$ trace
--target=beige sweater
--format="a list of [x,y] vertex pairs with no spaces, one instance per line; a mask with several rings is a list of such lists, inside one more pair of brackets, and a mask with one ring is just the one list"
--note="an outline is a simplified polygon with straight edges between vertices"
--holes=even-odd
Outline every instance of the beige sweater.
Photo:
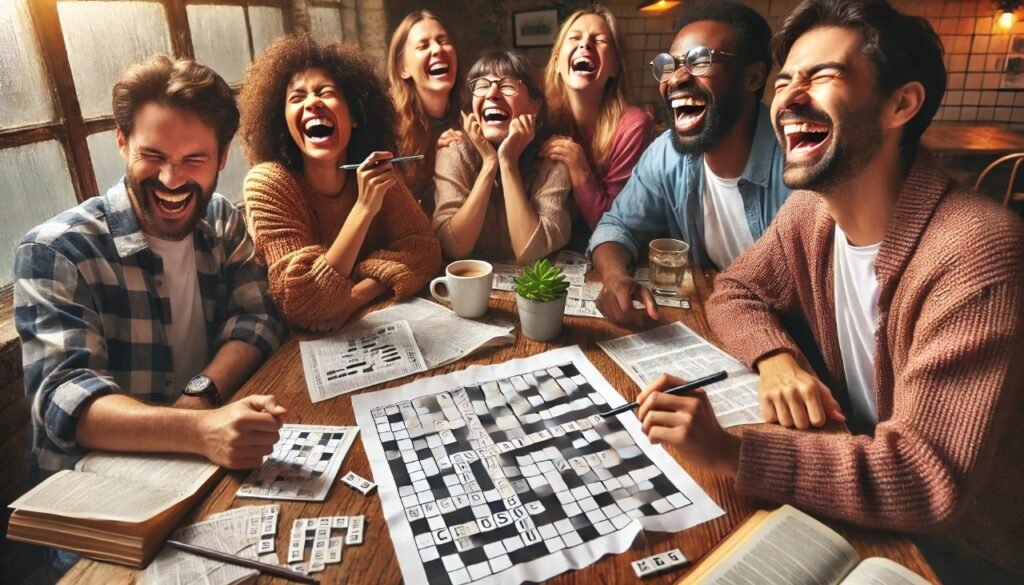
[[[754,428],[743,431],[738,486],[745,493],[870,527],[937,535],[959,549],[972,551],[1007,569],[1024,573],[1024,432],[1021,425],[1024,388],[1024,228],[1019,219],[987,199],[952,185],[930,154],[922,153],[907,179],[877,257],[875,270],[880,289],[874,382],[879,420],[873,436],[788,430],[780,427]],[[719,277],[708,307],[709,322],[726,349],[748,364],[781,349],[806,356],[842,404],[848,397],[837,336],[833,289],[833,222],[817,194],[796,191],[785,204],[765,235]]]
[[[525,264],[562,248],[570,241],[571,221],[567,206],[571,185],[568,169],[564,164],[547,159],[538,159],[528,153],[519,161],[524,187],[532,207],[539,216],[540,222],[523,253],[518,256],[513,252],[499,170],[492,190],[481,233],[470,256],[478,259],[502,261],[513,260],[519,264]],[[467,138],[438,150],[435,174],[435,197],[436,207],[433,218],[433,227],[447,256],[455,257],[455,240],[451,228],[451,220],[467,199],[482,166],[482,160]]]
[[395,300],[405,298],[417,293],[439,270],[441,261],[439,244],[430,229],[429,221],[401,181],[389,191],[365,238],[351,275],[345,276],[337,272],[325,259],[325,253],[337,236],[357,199],[357,181],[353,173],[340,195],[332,198],[318,195],[304,179],[276,163],[262,163],[252,168],[245,179],[244,194],[249,232],[253,235],[257,256],[267,265],[270,294],[290,325],[302,328],[352,313],[351,288],[362,279],[371,278],[393,290]]

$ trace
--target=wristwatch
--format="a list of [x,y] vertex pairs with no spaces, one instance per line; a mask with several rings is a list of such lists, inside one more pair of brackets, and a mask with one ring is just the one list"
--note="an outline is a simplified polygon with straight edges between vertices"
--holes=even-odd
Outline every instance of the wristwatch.
[[207,376],[202,374],[198,374],[191,379],[183,390],[184,395],[196,397],[205,398],[211,406],[217,407],[222,405],[223,402],[218,389],[214,381]]

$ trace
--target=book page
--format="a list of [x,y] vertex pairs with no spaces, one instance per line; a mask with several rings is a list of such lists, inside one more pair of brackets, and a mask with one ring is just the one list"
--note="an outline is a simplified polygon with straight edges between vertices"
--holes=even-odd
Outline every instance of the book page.
[[930,585],[928,581],[909,569],[889,559],[878,557],[873,557],[863,561],[842,581],[842,585]]
[[149,519],[192,495],[169,488],[162,488],[120,479],[113,479],[94,474],[64,470],[50,477],[9,506],[14,509],[81,519],[104,520],[138,523]]
[[820,522],[790,506],[784,506],[771,514],[747,540],[736,546],[734,552],[716,567],[711,568],[699,582],[720,585],[744,585],[748,583],[758,583],[768,585],[827,585],[840,583],[842,579],[859,561],[858,553],[838,534]]
[[176,454],[134,454],[94,451],[82,458],[75,467],[76,471],[86,472],[111,478],[125,479],[161,488],[168,488],[180,493],[194,493],[211,475],[217,471],[218,467],[202,457]]

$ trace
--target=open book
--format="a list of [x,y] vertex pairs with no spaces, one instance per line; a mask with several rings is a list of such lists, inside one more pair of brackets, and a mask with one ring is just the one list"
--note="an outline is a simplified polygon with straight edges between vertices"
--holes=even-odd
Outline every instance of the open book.
[[162,454],[124,454],[93,452],[81,459],[74,470],[63,470],[51,476],[10,505],[13,510],[7,535],[9,539],[69,550],[91,558],[138,567],[145,566],[188,511],[218,479],[220,468],[199,457]]
[[773,585],[929,585],[928,581],[901,565],[885,558],[873,557],[862,561],[852,546],[838,534],[817,520],[789,505],[785,505],[774,511],[757,511],[677,585],[707,584],[728,585],[755,583]]

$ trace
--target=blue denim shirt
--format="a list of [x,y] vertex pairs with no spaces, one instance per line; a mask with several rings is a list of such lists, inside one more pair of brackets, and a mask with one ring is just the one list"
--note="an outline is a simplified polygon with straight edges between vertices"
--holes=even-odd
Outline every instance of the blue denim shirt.
[[[703,156],[680,155],[672,146],[670,128],[654,140],[641,157],[623,191],[618,195],[609,211],[602,216],[590,240],[588,255],[598,246],[607,242],[618,242],[628,249],[635,262],[649,241],[659,237],[669,237],[683,240],[691,245],[691,256],[698,265],[718,268],[708,256],[704,244],[704,212],[703,208],[704,176]],[[773,130],[767,105],[760,104],[751,152],[738,184],[751,234],[755,241],[761,236],[792,191],[782,183],[783,154]]]

